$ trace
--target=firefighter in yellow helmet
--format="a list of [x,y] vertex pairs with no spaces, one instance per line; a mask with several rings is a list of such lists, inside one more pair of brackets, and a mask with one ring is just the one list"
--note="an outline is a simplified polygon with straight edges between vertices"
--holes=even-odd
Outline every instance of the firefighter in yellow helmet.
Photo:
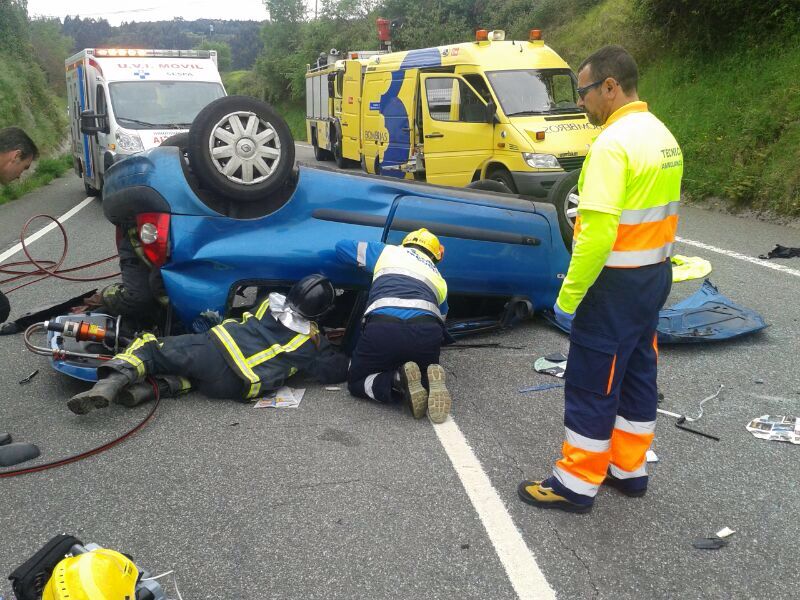
[[444,248],[435,235],[424,228],[408,233],[400,246],[374,242],[343,240],[336,244],[337,259],[373,273],[372,283],[364,315],[364,323],[359,340],[353,353],[348,376],[348,387],[351,394],[385,403],[404,399],[415,418],[421,418],[426,412],[433,423],[445,422],[451,406],[451,398],[445,384],[445,372],[439,364],[440,348],[445,336],[444,323],[447,311],[447,286],[436,265],[443,259]]
[[57,564],[43,591],[42,600],[135,600],[135,590],[139,573],[133,562],[121,553],[108,549],[101,548],[65,558]]

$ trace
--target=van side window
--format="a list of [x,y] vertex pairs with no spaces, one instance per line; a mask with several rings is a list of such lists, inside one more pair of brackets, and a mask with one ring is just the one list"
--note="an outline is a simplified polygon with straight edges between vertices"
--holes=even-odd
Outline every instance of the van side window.
[[432,78],[426,81],[426,92],[429,113],[432,119],[442,121],[471,122],[485,122],[485,106],[481,99],[463,82],[456,78]]

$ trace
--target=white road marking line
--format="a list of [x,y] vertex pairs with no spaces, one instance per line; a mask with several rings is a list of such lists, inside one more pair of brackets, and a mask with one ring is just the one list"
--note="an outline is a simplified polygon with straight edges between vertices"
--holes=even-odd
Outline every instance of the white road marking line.
[[538,600],[555,599],[555,592],[548,584],[532,553],[525,543],[521,534],[471,448],[452,417],[441,424],[432,425],[475,509],[520,600]]
[[682,243],[724,255],[778,271],[800,277],[800,271],[770,261],[741,254],[737,252],[723,249],[703,243],[679,237],[676,237],[676,241]]
[[305,143],[295,142],[295,145],[301,147],[307,148],[311,148],[312,146],[309,144]]
[[[58,222],[63,223],[76,214],[92,201],[94,197],[86,197],[83,201],[58,218]],[[48,222],[50,223],[24,240],[27,247],[29,245],[57,227],[56,222]],[[8,250],[0,254],[0,263],[2,263],[15,254],[22,250],[22,243],[20,242]]]

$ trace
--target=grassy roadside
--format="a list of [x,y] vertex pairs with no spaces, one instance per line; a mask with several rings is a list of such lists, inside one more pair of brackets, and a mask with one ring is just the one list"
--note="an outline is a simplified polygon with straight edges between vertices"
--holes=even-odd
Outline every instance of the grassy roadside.
[[574,68],[593,51],[606,44],[621,44],[630,50],[640,64],[640,96],[649,103],[651,110],[669,126],[682,146],[685,161],[684,192],[689,199],[698,201],[710,198],[727,200],[734,208],[750,208],[789,217],[800,215],[800,95],[800,81],[794,76],[800,69],[800,33],[766,36],[756,44],[745,43],[710,54],[691,53],[675,44],[643,23],[631,0],[603,0],[566,25],[545,33],[546,42],[559,52]]
[[37,161],[33,173],[22,180],[14,182],[7,186],[0,187],[0,205],[16,199],[40,187],[46,185],[72,168],[72,157],[68,153],[55,158],[42,158]]

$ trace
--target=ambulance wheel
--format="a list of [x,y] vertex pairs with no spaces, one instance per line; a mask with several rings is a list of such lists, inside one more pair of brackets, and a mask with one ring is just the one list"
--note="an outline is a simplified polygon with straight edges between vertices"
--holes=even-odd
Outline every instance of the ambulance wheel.
[[101,195],[101,191],[86,183],[84,183],[84,187],[86,195],[92,197],[97,197]]
[[556,209],[560,231],[565,244],[570,251],[575,222],[577,216],[578,194],[577,189],[580,173],[580,169],[566,173],[552,188],[548,195],[548,201]]
[[505,168],[497,168],[489,172],[487,178],[498,182],[504,185],[510,192],[516,194],[517,192],[517,188],[511,175]]
[[189,142],[189,135],[188,131],[183,133],[176,134],[169,137],[159,144],[161,146],[172,147],[176,147],[180,148],[182,152],[185,152],[188,146]]
[[294,166],[295,156],[294,142],[288,126],[282,117],[269,105],[257,99],[244,96],[230,96],[217,99],[202,109],[193,122],[189,132],[188,156],[194,174],[205,188],[235,202],[253,202],[266,199],[273,193],[282,189]]

